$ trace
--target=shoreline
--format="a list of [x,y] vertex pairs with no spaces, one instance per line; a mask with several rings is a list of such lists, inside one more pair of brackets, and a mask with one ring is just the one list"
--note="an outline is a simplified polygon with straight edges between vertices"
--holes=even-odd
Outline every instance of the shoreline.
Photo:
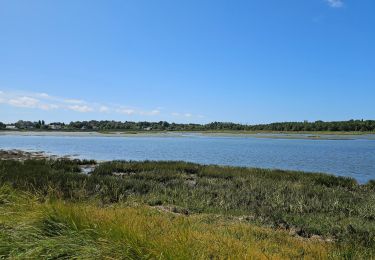
[[[72,161],[76,160],[81,161],[87,161],[91,163],[82,164],[82,173],[88,173],[88,170],[92,170],[97,166],[93,167],[93,161],[97,165],[104,163],[111,163],[117,160],[98,160],[90,158],[81,158],[76,155],[60,155],[54,154],[39,150],[6,149],[0,148],[0,161],[9,160],[19,161],[32,160],[67,160]],[[316,171],[310,171],[276,168],[269,168],[246,166],[225,165],[217,164],[203,164],[184,160],[180,161],[149,160],[149,163],[150,162],[160,163],[161,162],[176,162],[190,163],[199,165],[204,166],[210,166],[226,168],[232,168],[255,169],[269,171],[273,171],[290,172],[306,174],[320,174],[337,178],[348,178],[353,180],[359,185],[365,185],[371,182],[375,182],[375,179],[370,179],[366,182],[362,182],[355,178],[350,176],[345,176],[337,175],[333,173]],[[122,162],[133,162],[144,163],[148,160],[138,160],[140,161],[126,160],[126,159]]]
[[336,132],[328,133],[324,132],[320,133],[314,132],[254,132],[202,132],[204,131],[196,132],[188,131],[184,132],[182,131],[174,132],[170,131],[166,132],[162,131],[158,132],[142,132],[110,131],[110,132],[82,131],[0,131],[0,136],[5,136],[9,135],[16,136],[39,136],[84,137],[183,137],[237,137],[242,138],[244,137],[266,139],[294,139],[317,140],[354,140],[358,139],[375,140],[375,133],[366,133]]

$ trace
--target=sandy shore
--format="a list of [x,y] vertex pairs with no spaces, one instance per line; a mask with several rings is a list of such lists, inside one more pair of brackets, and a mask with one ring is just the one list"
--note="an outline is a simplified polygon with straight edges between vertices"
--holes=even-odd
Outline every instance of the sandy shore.
[[69,156],[59,156],[46,154],[45,152],[39,151],[25,151],[17,149],[13,149],[7,150],[0,149],[0,160],[16,160],[20,161],[32,159],[55,159],[62,158],[71,159],[71,157]]
[[0,137],[1,135],[5,135],[30,136],[60,136],[83,137],[144,137],[148,136],[152,137],[173,136],[177,136],[179,135],[175,133],[163,132],[158,133],[153,132],[149,133],[138,133],[116,132],[110,132],[106,133],[94,132],[95,131],[89,132],[78,132],[58,131],[0,131]]

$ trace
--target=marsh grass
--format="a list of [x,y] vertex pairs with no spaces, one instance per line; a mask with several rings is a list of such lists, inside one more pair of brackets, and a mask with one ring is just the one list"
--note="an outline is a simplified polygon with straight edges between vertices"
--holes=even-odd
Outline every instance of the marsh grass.
[[[76,246],[85,250],[84,253],[75,248],[68,256],[75,252],[100,257],[98,252],[123,252],[126,257],[197,258],[209,258],[213,256],[228,257],[228,254],[239,256],[252,255],[262,257],[274,255],[280,257],[301,257],[306,254],[322,252],[322,257],[367,258],[374,256],[375,246],[375,191],[373,181],[361,186],[353,179],[328,175],[286,171],[200,165],[186,162],[134,162],[114,161],[100,164],[90,176],[77,173],[74,167],[82,162],[61,161],[57,168],[55,162],[47,160],[28,160],[23,162],[9,161],[0,161],[0,184],[10,185],[14,189],[25,191],[35,195],[39,204],[50,203],[48,214],[42,214],[47,230],[54,230],[53,223],[61,224],[70,232],[63,236],[67,244],[76,242],[68,240],[76,236],[91,244],[95,241],[95,248],[88,248],[77,242]],[[167,209],[175,213],[154,211],[158,209]],[[97,249],[108,244],[112,250]],[[321,242],[317,243],[310,237],[318,237]],[[327,239],[336,241],[332,243],[322,242]],[[293,233],[298,239],[292,237],[287,233]],[[37,233],[35,242],[40,241]],[[157,224],[164,228],[158,230]],[[193,255],[198,251],[202,255]],[[206,241],[202,244],[196,241]],[[81,237],[89,236],[86,240]]]
[[[336,250],[332,244],[319,241],[311,241],[303,240],[289,236],[285,231],[278,231],[235,221],[229,221],[219,216],[203,214],[189,217],[156,210],[147,206],[131,207],[119,205],[107,207],[99,207],[93,203],[69,202],[54,200],[42,203],[33,195],[17,192],[4,185],[0,190],[0,197],[7,197],[7,202],[0,206],[3,213],[8,213],[0,215],[0,256],[9,258],[90,259],[171,259],[246,258],[269,259],[310,257],[311,258],[327,258],[330,252]],[[27,218],[23,217],[24,213],[30,214]]]

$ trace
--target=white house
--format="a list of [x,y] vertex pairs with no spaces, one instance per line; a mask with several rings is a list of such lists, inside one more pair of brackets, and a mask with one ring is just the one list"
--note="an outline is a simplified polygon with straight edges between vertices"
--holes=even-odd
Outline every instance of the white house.
[[63,127],[60,125],[54,124],[50,124],[49,127],[50,129],[55,130],[59,130]]

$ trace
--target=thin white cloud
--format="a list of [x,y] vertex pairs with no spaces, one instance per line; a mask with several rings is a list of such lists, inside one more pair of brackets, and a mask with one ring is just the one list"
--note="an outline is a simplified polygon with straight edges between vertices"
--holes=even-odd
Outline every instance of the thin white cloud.
[[139,110],[132,108],[119,108],[115,110],[116,112],[127,115],[133,115],[150,116],[155,116],[160,114],[160,110],[156,109],[148,111]]
[[11,105],[17,107],[34,108],[39,104],[39,100],[31,97],[25,96],[21,96],[23,97],[18,97],[10,99],[8,102]]
[[155,110],[149,111],[140,111],[139,114],[142,115],[152,116],[153,115],[159,115],[160,113],[160,111],[156,109]]
[[50,98],[50,96],[48,94],[44,93],[38,93],[37,95],[42,98]]
[[160,114],[160,110],[156,109],[157,110],[152,110],[150,113],[150,115],[159,115]]
[[341,0],[326,0],[327,3],[329,3],[327,4],[333,8],[340,8],[344,6],[344,2]]
[[2,103],[6,103],[6,100],[2,97],[4,93],[3,91],[0,91],[0,105]]
[[205,116],[198,114],[198,115],[190,113],[184,113],[172,112],[171,115],[175,117],[186,118],[204,118]]
[[52,108],[49,106],[47,107],[45,103],[40,100],[40,98],[37,98],[37,95],[30,95],[26,93],[12,93],[1,91],[0,94],[0,103],[15,107],[24,108],[37,109],[35,108],[47,110]]
[[[101,113],[121,114],[129,116],[137,115],[138,116],[156,116],[167,115],[161,112],[165,109],[164,108],[158,107],[149,110],[116,104],[110,104],[93,102],[89,102],[85,100],[65,97],[58,97],[45,93],[14,91],[4,91],[0,90],[0,103],[14,107],[34,109],[39,109],[47,111],[52,110],[66,110],[82,113],[94,112]],[[189,113],[181,113],[175,112],[169,114],[175,117],[188,118],[201,118],[202,116]]]
[[84,113],[89,112],[95,111],[94,110],[93,108],[86,105],[71,105],[73,106],[68,106],[68,109],[78,112]]
[[37,107],[43,110],[47,110],[58,109],[59,107],[58,105],[54,104],[41,104]]
[[[40,109],[44,110],[61,109],[67,109],[79,112],[84,112],[93,111],[93,109],[87,105],[77,105],[85,102],[84,101],[75,99],[66,99],[57,97],[53,97],[46,93],[35,93],[15,91],[0,91],[0,97],[1,101],[0,103],[9,105],[14,107],[25,108]],[[68,102],[64,101],[68,100]]]
[[116,110],[117,112],[122,114],[131,115],[136,114],[136,111],[132,109],[128,109],[124,108],[126,109],[118,109]]
[[85,101],[77,99],[64,99],[64,103],[73,104],[84,104],[85,102]]
[[103,105],[99,107],[99,112],[105,113],[109,112],[110,109],[106,106],[103,106]]

